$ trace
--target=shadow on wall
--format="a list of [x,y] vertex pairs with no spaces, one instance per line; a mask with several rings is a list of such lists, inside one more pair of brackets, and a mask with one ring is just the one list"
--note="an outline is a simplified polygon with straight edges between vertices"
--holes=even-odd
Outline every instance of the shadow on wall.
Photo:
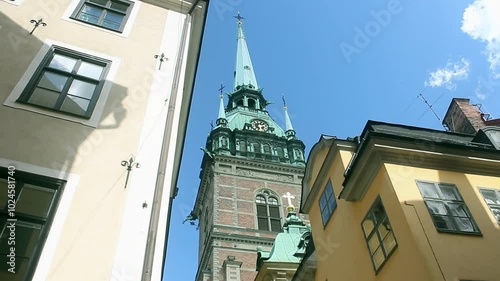
[[[117,152],[106,160],[114,165],[111,171],[103,168],[103,163],[95,163],[96,155],[120,144],[111,140],[137,136],[128,136],[127,129],[121,126],[127,115],[127,110],[122,103],[128,94],[128,88],[111,82],[109,94],[102,110],[102,114],[96,129],[79,123],[50,116],[50,110],[43,114],[3,105],[6,101],[44,44],[36,37],[38,29],[29,35],[34,25],[26,18],[26,24],[19,25],[0,10],[0,121],[0,161],[16,161],[58,171],[73,171],[79,165],[84,166],[80,171],[87,174],[96,170],[96,179],[81,179],[88,181],[97,179],[100,175],[109,172],[122,175],[117,180],[124,180],[125,169],[120,165],[120,161],[128,157],[128,151]],[[105,186],[85,186],[85,190],[77,190],[84,193],[84,197],[92,198],[92,202],[88,202],[84,216],[78,217],[82,220],[72,220],[70,226],[66,223],[64,227],[71,227],[71,231],[65,231],[61,233],[75,233],[71,238],[65,237],[71,241],[68,248],[64,250],[59,260],[51,262],[52,271],[56,271],[58,267],[72,251],[73,247],[82,248],[78,243],[81,234],[90,231],[98,232],[105,230],[93,229],[92,224],[101,217],[99,208],[108,205],[113,190],[122,193],[123,185],[100,184]],[[30,279],[38,262],[44,243],[44,235],[26,234],[19,229],[15,239],[28,241],[16,251],[18,266],[15,275],[8,271],[5,261],[8,249],[6,231],[0,238],[0,280],[21,280]],[[6,223],[7,205],[0,207],[0,226],[3,230]],[[28,172],[32,175],[33,171],[24,171],[18,168],[17,175]],[[0,184],[2,193],[6,187],[5,181]],[[51,217],[43,222],[49,228]],[[71,209],[81,208],[72,202]],[[18,205],[23,201],[21,196],[16,201]],[[51,29],[50,22],[47,26],[38,28]],[[1,178],[7,178],[2,173]],[[23,215],[18,212],[16,216]],[[4,199],[3,193],[0,199]]]

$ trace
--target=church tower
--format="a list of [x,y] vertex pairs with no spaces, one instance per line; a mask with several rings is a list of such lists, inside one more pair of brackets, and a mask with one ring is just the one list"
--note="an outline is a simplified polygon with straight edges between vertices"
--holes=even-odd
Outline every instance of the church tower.
[[[270,103],[264,96],[258,84],[250,56],[243,28],[242,18],[238,13],[237,20],[237,50],[233,89],[225,95],[221,86],[219,113],[216,122],[207,139],[202,162],[200,176],[201,180],[194,208],[188,220],[198,220],[199,232],[199,265],[195,281],[253,281],[256,275],[257,247],[262,251],[270,251],[277,235],[286,221],[287,200],[282,195],[296,195],[292,201],[298,206],[300,200],[301,182],[305,165],[304,144],[297,137],[288,114],[288,109],[284,103],[285,128],[283,129],[270,115],[266,108]],[[225,106],[224,100],[227,96],[228,101]]]

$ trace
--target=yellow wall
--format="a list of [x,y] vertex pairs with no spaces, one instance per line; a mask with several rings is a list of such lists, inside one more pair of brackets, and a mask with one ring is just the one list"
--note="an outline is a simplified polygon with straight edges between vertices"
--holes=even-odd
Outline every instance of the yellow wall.
[[[418,168],[386,164],[386,168],[394,185],[398,197],[406,217],[411,224],[411,230],[414,236],[420,241],[421,249],[428,264],[447,280],[471,279],[476,280],[500,280],[500,254],[500,228],[498,224],[479,191],[477,187],[500,188],[500,178]],[[483,236],[457,234],[439,233],[436,229],[418,188],[415,180],[449,183],[456,185]],[[439,264],[439,269],[436,265],[436,258]]]
[[[323,179],[318,185],[321,189],[314,198],[309,214],[316,250],[317,263],[316,280],[322,281],[327,280],[359,281],[380,280],[388,281],[411,280],[419,281],[426,280],[500,280],[500,254],[500,227],[478,190],[478,187],[495,188],[500,189],[500,178],[426,169],[389,164],[383,164],[362,200],[354,202],[337,199],[337,207],[328,224],[324,228],[318,202],[325,184],[331,178],[336,198],[340,194],[344,178],[343,175],[351,157],[351,152],[339,150],[328,172],[329,178]],[[458,234],[438,233],[420,194],[416,180],[451,183],[456,185],[481,232],[481,236]],[[397,240],[398,246],[376,275],[373,267],[366,242],[360,224],[379,194]],[[316,161],[323,161],[325,157],[316,157]],[[314,176],[310,181],[310,186],[316,180]],[[314,167],[320,167],[322,163],[315,163]]]
[[[365,197],[359,202],[349,202],[337,199],[338,206],[328,224],[323,228],[318,202],[321,192],[319,192],[309,213],[316,250],[317,264],[316,280],[342,280],[346,281],[371,280],[413,280],[417,281],[428,280],[433,280],[429,272],[426,268],[425,262],[410,234],[410,229],[386,171],[383,167],[377,175]],[[398,243],[397,248],[382,267],[376,276],[371,260],[366,242],[361,227],[361,223],[369,209],[379,194],[382,200]],[[335,195],[338,196],[342,188],[344,170],[351,156],[351,152],[341,151],[336,157],[329,173],[333,183]],[[325,186],[327,178],[321,186]]]

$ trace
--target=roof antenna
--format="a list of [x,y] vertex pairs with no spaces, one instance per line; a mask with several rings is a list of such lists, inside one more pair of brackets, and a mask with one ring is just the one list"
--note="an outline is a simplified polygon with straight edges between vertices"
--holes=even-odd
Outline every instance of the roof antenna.
[[[425,114],[428,110],[431,110],[437,119],[441,122],[441,118],[438,115],[433,108],[433,106],[444,94],[444,92],[442,92],[440,96],[431,104],[427,101],[427,99],[423,96],[423,92],[417,96],[417,98],[421,98],[422,100],[428,107],[420,117],[419,119],[421,119]],[[446,129],[446,127],[442,126]]]

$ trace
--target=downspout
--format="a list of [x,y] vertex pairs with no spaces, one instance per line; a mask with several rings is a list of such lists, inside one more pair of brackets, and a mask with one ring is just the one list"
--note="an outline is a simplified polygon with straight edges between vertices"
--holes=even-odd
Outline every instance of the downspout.
[[[153,199],[150,223],[148,229],[148,235],[146,244],[145,255],[141,281],[151,281],[152,275],[153,260],[154,258],[157,235],[157,231],[161,207],[161,199],[163,195],[163,188],[165,181],[165,172],[167,164],[167,160],[169,155],[168,148],[172,135],[172,129],[173,117],[178,93],[178,89],[183,60],[187,38],[188,28],[191,18],[191,14],[186,14],[183,27],[176,65],[174,72],[173,81],[166,120],[162,144],[161,148],[159,164]],[[172,204],[172,198],[169,203]],[[170,223],[167,220],[167,225]]]
[[404,201],[404,204],[412,207],[415,213],[416,214],[420,224],[425,236],[432,253],[434,258],[436,262],[442,277],[444,281],[446,281],[446,279],[441,267],[439,263],[433,248],[429,238],[426,232],[422,222],[418,213],[414,205],[412,204],[407,203],[407,201]]

